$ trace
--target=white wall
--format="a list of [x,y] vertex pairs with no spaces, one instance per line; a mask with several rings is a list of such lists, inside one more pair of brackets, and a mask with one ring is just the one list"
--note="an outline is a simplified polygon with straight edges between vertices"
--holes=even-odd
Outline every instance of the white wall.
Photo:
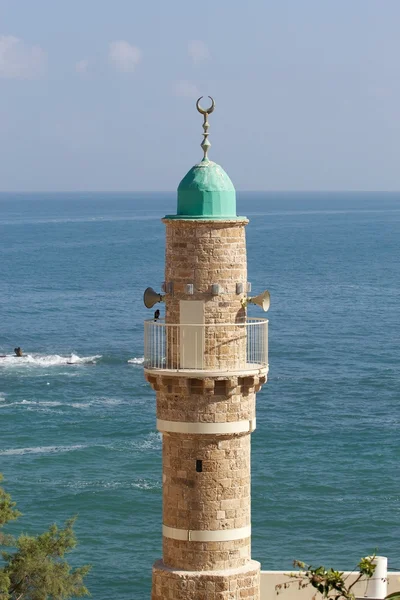
[[[261,571],[261,600],[311,600],[317,590],[310,586],[299,591],[297,584],[292,584],[289,589],[281,590],[277,596],[275,586],[289,580],[288,571]],[[388,594],[400,589],[400,572],[390,572],[388,575]],[[357,596],[363,598],[366,586],[365,582],[361,582],[353,589]],[[357,576],[353,574],[350,577],[349,582]]]

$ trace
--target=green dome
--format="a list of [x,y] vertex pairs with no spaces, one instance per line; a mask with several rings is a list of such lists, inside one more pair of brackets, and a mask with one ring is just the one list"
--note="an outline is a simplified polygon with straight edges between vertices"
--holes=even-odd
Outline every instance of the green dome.
[[179,184],[178,189],[177,215],[169,215],[165,218],[176,219],[236,219],[236,193],[232,182],[221,166],[205,157],[200,163],[193,166]]

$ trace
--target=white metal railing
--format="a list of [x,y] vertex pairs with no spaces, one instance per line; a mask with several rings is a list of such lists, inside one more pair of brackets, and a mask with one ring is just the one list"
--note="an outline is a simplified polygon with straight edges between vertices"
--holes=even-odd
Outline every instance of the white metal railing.
[[250,370],[268,366],[268,319],[249,318],[242,323],[194,324],[172,324],[166,323],[162,320],[146,320],[144,331],[144,367],[148,369],[193,370]]

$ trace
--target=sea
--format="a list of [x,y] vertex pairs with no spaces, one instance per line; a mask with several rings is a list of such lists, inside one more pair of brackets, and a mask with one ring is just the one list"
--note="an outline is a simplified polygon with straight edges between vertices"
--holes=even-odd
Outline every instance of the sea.
[[[143,306],[143,291],[150,285],[159,292],[163,281],[165,228],[160,218],[176,211],[176,193],[1,193],[0,198],[0,354],[6,357],[0,360],[0,470],[5,478],[3,485],[16,501],[23,516],[5,531],[39,534],[54,522],[60,525],[75,514],[78,546],[68,557],[72,565],[92,564],[86,583],[95,600],[149,600],[152,563],[161,556],[161,437],[155,426],[155,393],[145,381],[143,371],[143,322],[153,314]],[[257,397],[257,428],[252,437],[252,554],[265,570],[290,569],[294,559],[341,569],[353,569],[361,557],[376,552],[389,558],[389,568],[400,569],[400,193],[310,193],[242,192],[238,194],[238,214],[247,216],[248,271],[253,295],[269,289],[272,303],[266,316],[258,306],[250,306],[250,315],[269,317],[269,378]],[[16,346],[23,348],[24,358],[12,357]]]

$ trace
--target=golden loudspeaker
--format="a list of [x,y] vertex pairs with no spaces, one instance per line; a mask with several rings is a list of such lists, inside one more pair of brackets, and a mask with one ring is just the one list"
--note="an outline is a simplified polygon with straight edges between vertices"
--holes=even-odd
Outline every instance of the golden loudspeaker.
[[150,287],[147,287],[144,293],[143,299],[145,306],[149,309],[153,307],[156,303],[165,301],[164,300],[164,296],[158,293]]
[[242,306],[244,307],[248,305],[246,304],[254,304],[259,306],[264,310],[262,311],[267,312],[269,310],[270,306],[270,294],[267,289],[265,291],[258,295],[259,296],[244,298],[242,301]]

